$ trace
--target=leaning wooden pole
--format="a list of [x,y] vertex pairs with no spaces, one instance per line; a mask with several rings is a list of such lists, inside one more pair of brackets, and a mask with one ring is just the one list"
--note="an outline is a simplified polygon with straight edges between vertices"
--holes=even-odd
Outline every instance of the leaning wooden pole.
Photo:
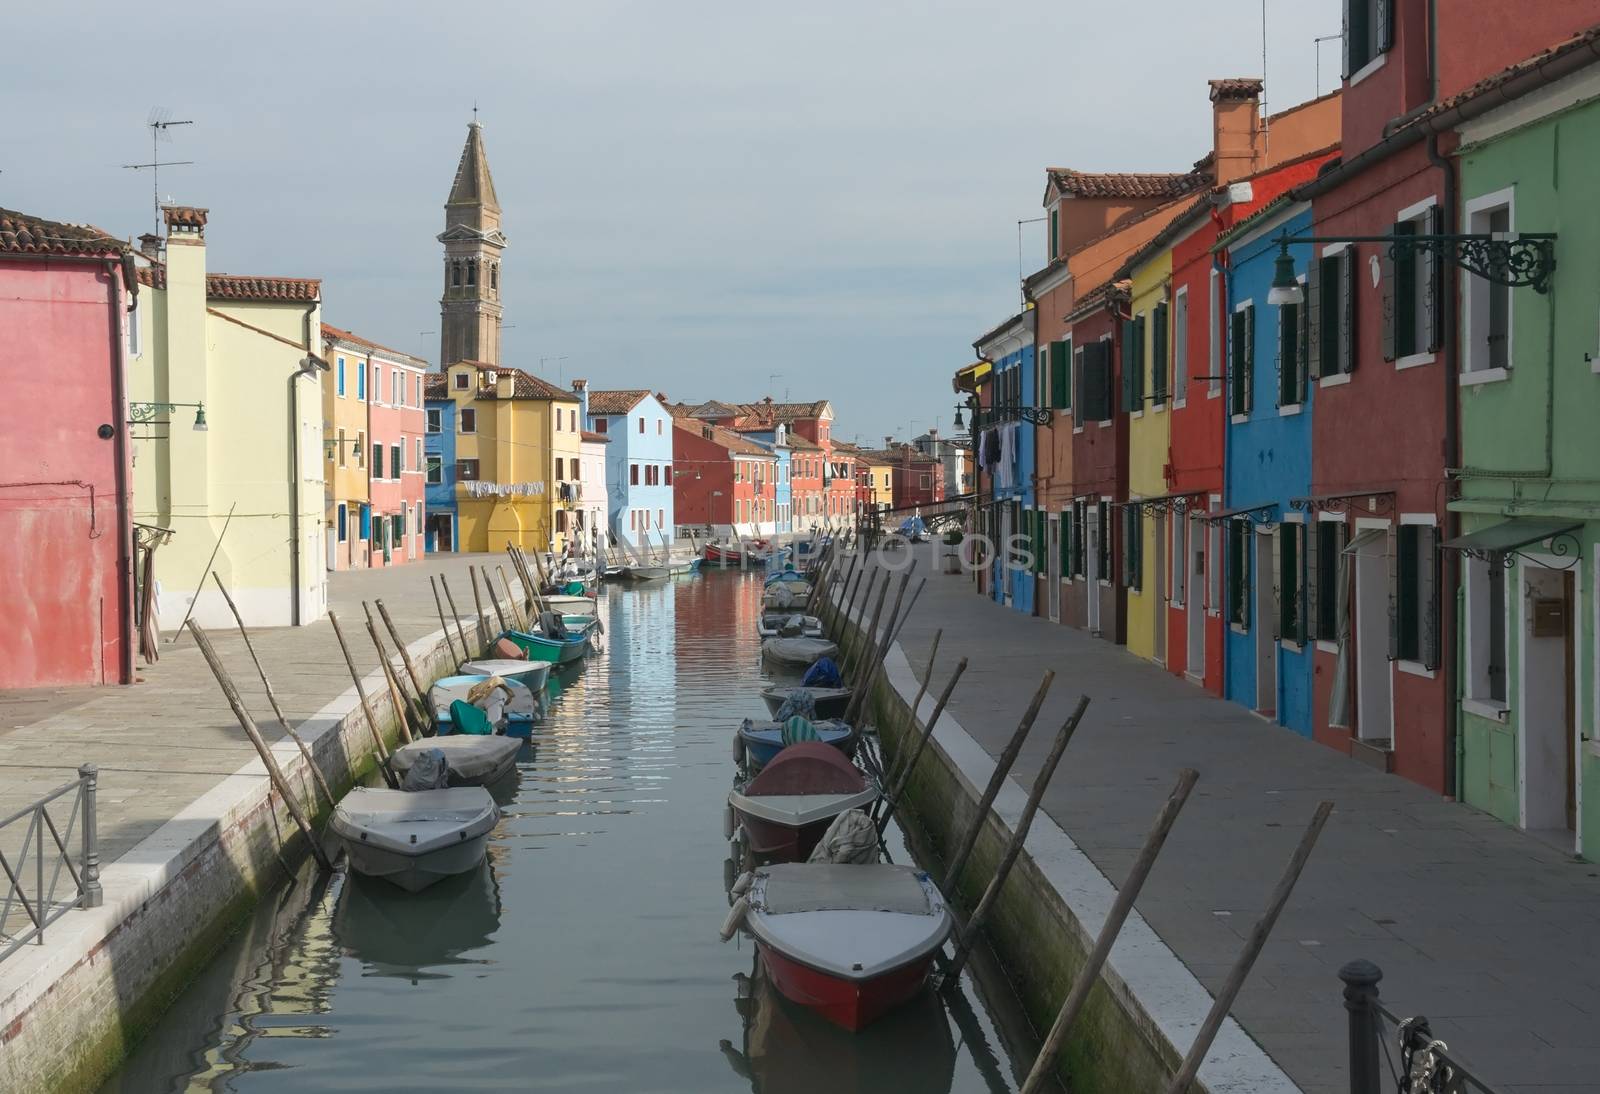
[[1034,696],[1007,745],[995,762],[995,766],[984,792],[977,805],[973,818],[951,858],[940,888],[947,893],[951,893],[976,842],[984,821],[1000,788],[1014,763],[1035,720],[1054,678],[1054,672],[1047,669]]
[[483,567],[482,576],[486,594],[489,599],[501,633],[503,634],[510,629],[507,624],[507,618],[502,609],[498,597],[487,569]]
[[1058,731],[1050,752],[1036,775],[1030,794],[1005,850],[986,889],[961,932],[953,957],[945,973],[946,983],[956,982],[978,938],[984,921],[995,904],[1009,874],[1019,857],[1044,794],[1062,757],[1089,705],[1089,697],[1082,696],[1072,714]]
[[1321,801],[1271,896],[1266,909],[1254,926],[1244,948],[1224,983],[1171,1084],[1167,1087],[1167,1094],[1186,1094],[1190,1087],[1220,1027],[1230,1010],[1292,892],[1334,806],[1332,801]]
[[466,635],[461,623],[461,616],[448,587],[447,578],[441,573],[439,580],[456,626],[459,640],[464,653],[463,660],[470,660],[474,658],[471,645],[468,643]]
[[473,595],[475,608],[475,633],[479,641],[480,648],[486,651],[490,643],[487,633],[487,626],[482,597],[479,590],[479,577],[477,567],[469,565],[468,570],[470,583]]
[[[842,601],[850,586],[850,582],[858,562],[857,556],[852,555],[847,563],[841,568],[836,568],[829,576],[829,585],[822,597],[822,601],[816,614],[821,615],[825,612],[827,624],[831,628],[837,625],[839,614],[843,606]],[[836,587],[840,594],[837,599],[833,594]]]
[[402,661],[415,693],[419,713],[426,719],[429,714],[426,699],[426,690],[422,684],[420,675],[412,659],[408,648],[401,638],[395,625],[382,600],[377,598],[374,603],[392,640],[399,651]]
[[[932,641],[928,658],[927,667],[910,708],[910,725],[914,729],[920,704],[928,689],[932,676],[942,638],[943,628],[937,628]],[[898,762],[891,766],[891,771],[899,766]]]
[[[895,768],[898,772],[888,796],[888,805],[878,824],[880,834],[884,831],[898,807],[904,792],[909,783],[917,763],[931,738],[939,719],[959,680],[966,670],[969,661],[964,657],[959,660],[952,676],[947,683],[915,745],[908,754],[907,759]],[[915,726],[915,709],[911,723]]]
[[1020,1094],[1037,1094],[1049,1077],[1075,1021],[1099,975],[1144,883],[1153,867],[1168,834],[1198,778],[1198,772],[1184,768],[1149,833],[1103,924],[1094,946],[1081,968],[1051,1028],[1021,1089]]
[[855,599],[860,587],[867,567],[865,563],[856,571],[850,584],[841,594],[841,603],[836,607],[833,625],[839,634],[839,643],[842,649],[850,639],[851,616],[854,609]]
[[[880,645],[879,636],[879,624],[882,619],[882,610],[892,578],[888,577],[881,587],[870,629],[855,661],[852,681],[853,693],[845,715],[847,721],[856,713],[864,699]],[[895,602],[895,606],[887,620],[883,621],[885,633],[890,629],[910,576],[909,573],[902,576]]]
[[375,623],[370,609],[363,601],[363,608],[366,615],[366,627],[373,642],[384,677],[391,704],[398,722],[400,731],[407,744],[423,734],[421,724],[416,724],[416,734],[412,733],[414,712],[404,697]]
[[922,578],[913,593],[912,597],[903,614],[891,617],[885,628],[885,637],[880,647],[874,651],[874,658],[868,668],[864,690],[852,696],[852,703],[858,714],[864,701],[864,695],[872,690],[881,674],[888,654],[927,583],[927,578]]
[[390,763],[389,754],[379,728],[374,710],[366,694],[365,687],[335,613],[330,609],[328,615],[354,683],[367,724],[375,745],[380,767],[384,773],[386,781],[392,788],[398,785]]
[[[434,577],[430,574],[430,581],[443,634],[452,660],[457,660],[457,654],[444,609],[438,586]],[[457,664],[470,659],[464,647]]]
[[196,643],[214,674],[238,721],[258,753],[273,785],[284,801],[298,827],[307,840],[313,857],[324,872],[332,871],[332,866],[295,794],[278,763],[275,755],[267,744],[242,701],[238,691],[200,624],[191,619],[188,624]]
[[239,610],[217,574],[213,570],[212,575],[224,599],[235,618],[247,650],[261,678],[268,700],[281,727],[285,733],[298,747],[316,783],[330,807],[336,803],[336,799],[305,741],[290,725],[279,703],[264,666],[256,652]]
[[[868,657],[871,645],[875,644],[883,609],[891,582],[891,575],[886,573],[883,582],[878,585],[878,592],[870,618],[870,622],[858,629],[857,640],[847,655],[848,669],[853,687],[859,688],[863,682],[861,678],[861,669]],[[866,616],[864,599],[862,616]]]
[[501,580],[507,599],[507,604],[516,628],[524,631],[528,630],[527,620],[518,603],[507,575],[502,566],[496,565],[496,571]]

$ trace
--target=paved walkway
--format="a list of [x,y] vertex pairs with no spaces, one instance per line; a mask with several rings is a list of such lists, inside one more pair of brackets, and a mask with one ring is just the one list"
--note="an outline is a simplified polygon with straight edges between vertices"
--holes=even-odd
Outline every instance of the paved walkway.
[[[176,644],[163,641],[160,661],[138,667],[143,682],[125,687],[0,692],[0,817],[76,777],[77,764],[99,763],[99,827],[102,862],[113,862],[195,800],[257,756],[187,631]],[[363,674],[378,667],[360,603],[381,598],[407,643],[440,629],[428,575],[445,574],[470,632],[473,609],[468,564],[505,565],[504,555],[451,555],[387,569],[349,571],[330,575],[330,601]],[[298,725],[351,687],[351,679],[331,625],[325,619],[307,627],[252,630],[251,636],[290,722]],[[272,742],[283,737],[237,628],[210,628],[209,633],[265,737]],[[379,620],[386,648],[394,649]]]
[[1346,1024],[1337,969],[1352,957],[1372,960],[1383,969],[1382,999],[1397,1014],[1426,1014],[1440,1036],[1503,1094],[1600,1091],[1600,866],[1576,860],[1483,814],[1371,769],[1224,702],[1119,648],[1074,629],[1018,614],[978,596],[967,576],[935,574],[925,548],[917,571],[930,579],[899,640],[920,680],[935,629],[945,628],[930,692],[936,696],[960,656],[970,661],[950,708],[992,756],[1002,749],[1047,668],[1057,679],[1012,776],[1029,785],[1052,737],[1082,692],[1093,702],[1045,798],[1045,809],[1115,884],[1120,884],[1180,767],[1194,767],[1202,776],[1137,904],[1143,916],[1211,992],[1218,990],[1319,800],[1332,799],[1338,806],[1233,1011],[1249,1032],[1308,1093],[1348,1094]]

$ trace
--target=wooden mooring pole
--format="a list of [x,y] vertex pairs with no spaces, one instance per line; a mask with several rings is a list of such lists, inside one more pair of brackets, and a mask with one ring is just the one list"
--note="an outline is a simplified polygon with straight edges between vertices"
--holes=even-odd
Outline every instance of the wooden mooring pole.
[[487,625],[483,605],[482,597],[480,593],[477,566],[468,565],[469,581],[473,595],[475,608],[475,634],[478,639],[480,649],[486,651],[490,643],[487,633]]
[[[430,585],[432,589],[441,626],[452,661],[457,659],[455,647],[444,610],[438,586],[434,576],[430,575]],[[464,647],[457,663],[463,661],[470,660]]]
[[1244,948],[1215,999],[1209,1012],[1172,1082],[1167,1089],[1167,1094],[1186,1094],[1214,1040],[1290,896],[1334,806],[1333,801],[1321,801],[1269,899],[1268,905],[1252,929]]
[[892,578],[886,571],[884,580],[878,587],[878,593],[868,627],[859,631],[858,641],[849,654],[851,683],[857,693],[861,692],[864,681],[863,670],[870,656],[872,646],[876,644],[876,636]]
[[[888,805],[877,826],[881,836],[902,800],[902,795],[908,786],[916,765],[931,738],[935,727],[956,685],[966,670],[969,661],[964,657],[958,661],[955,670],[936,703],[935,707],[914,746],[908,753],[904,763],[898,764],[892,790],[888,791]],[[910,724],[916,726],[915,709]]]
[[1031,791],[1006,848],[986,889],[962,930],[950,964],[944,975],[948,984],[957,981],[981,930],[982,924],[995,904],[1009,874],[1019,857],[1044,794],[1064,752],[1089,706],[1089,697],[1082,695],[1072,714],[1058,731],[1051,750],[1037,774]]
[[217,574],[213,570],[212,575],[224,599],[235,618],[247,650],[260,676],[270,705],[281,727],[297,746],[322,794],[331,808],[337,801],[305,741],[290,725],[281,707],[263,664],[257,654],[239,610]]
[[1087,998],[1145,881],[1157,858],[1169,832],[1198,778],[1198,773],[1191,769],[1183,769],[1168,799],[1163,805],[1127,877],[1117,894],[1093,948],[1080,969],[1021,1089],[1020,1094],[1037,1094],[1054,1070],[1056,1061]]
[[513,591],[508,577],[502,566],[496,565],[496,571],[501,580],[507,599],[508,610],[511,612],[512,620],[517,629],[526,631],[528,627],[526,617],[521,608]]
[[995,762],[995,766],[984,792],[977,805],[974,816],[951,858],[946,874],[940,886],[941,890],[948,894],[953,892],[962,870],[978,838],[984,821],[999,790],[1015,761],[1046,697],[1055,675],[1053,671],[1047,669],[1035,694],[1007,745]]
[[444,592],[446,600],[449,605],[451,614],[455,621],[459,640],[464,653],[463,660],[471,660],[476,656],[471,652],[472,648],[468,642],[461,620],[460,612],[454,602],[448,584],[446,576],[441,574],[438,579]]
[[187,624],[241,726],[260,756],[272,784],[284,801],[296,825],[307,840],[312,854],[318,865],[325,872],[332,870],[332,866],[295,794],[276,759],[244,705],[237,689],[200,624],[192,619]]
[[369,730],[374,742],[381,769],[389,786],[394,789],[399,785],[392,769],[388,751],[379,729],[374,711],[366,693],[364,685],[335,613],[330,609],[328,615],[352,677]]
[[412,733],[414,713],[410,704],[404,697],[375,623],[370,607],[363,602],[367,630],[375,648],[393,709],[406,744],[423,735],[421,724],[415,726],[416,734]]
[[410,655],[408,648],[399,635],[396,627],[382,600],[377,598],[374,603],[383,622],[391,638],[398,650],[417,699],[419,714],[426,720],[430,715],[426,699],[426,691],[421,682],[421,677]]
[[859,715],[868,696],[880,678],[888,654],[927,583],[927,578],[922,578],[913,593],[911,600],[906,606],[904,613],[893,613],[885,626],[882,644],[873,651],[873,658],[868,667],[863,687],[856,689],[852,696],[851,705],[855,714]]

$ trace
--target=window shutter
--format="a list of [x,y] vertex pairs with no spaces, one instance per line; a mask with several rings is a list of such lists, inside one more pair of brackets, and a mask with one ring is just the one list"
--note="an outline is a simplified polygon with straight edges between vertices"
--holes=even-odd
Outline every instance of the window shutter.
[[1356,365],[1355,345],[1356,285],[1356,266],[1354,250],[1351,246],[1338,255],[1341,277],[1342,301],[1339,318],[1339,361],[1340,371],[1346,373],[1353,372]]
[[1255,361],[1254,340],[1254,316],[1255,308],[1252,304],[1245,307],[1243,329],[1244,356],[1243,379],[1243,391],[1244,413],[1249,414],[1253,407],[1253,376]]
[[[1399,297],[1403,296],[1403,287],[1398,284],[1400,273],[1399,265],[1392,257],[1388,247],[1384,246],[1380,255],[1381,272],[1380,276],[1381,338],[1382,355],[1385,361],[1396,360]],[[1392,227],[1397,233],[1400,226],[1396,225]]]
[[1352,14],[1351,7],[1352,3],[1364,3],[1364,0],[1344,0],[1342,7],[1343,20],[1342,33],[1342,75],[1346,80],[1355,70],[1352,65]]
[[1059,517],[1058,548],[1059,573],[1062,578],[1070,578],[1072,571],[1071,562],[1073,555],[1073,529],[1072,508],[1068,507],[1063,509]]
[[1439,604],[1438,600],[1439,576],[1438,528],[1431,526],[1418,526],[1416,543],[1417,563],[1417,607],[1419,614],[1417,625],[1419,659],[1426,668],[1433,669],[1439,666]]
[[1377,53],[1383,53],[1393,47],[1394,38],[1395,0],[1374,0],[1373,15],[1377,33]]
[[1246,373],[1245,362],[1245,312],[1241,310],[1233,312],[1230,318],[1230,397],[1230,413],[1236,415],[1246,413],[1245,379]]
[[1049,352],[1053,368],[1052,373],[1052,395],[1051,404],[1055,409],[1064,410],[1071,408],[1070,394],[1071,390],[1071,357],[1066,342],[1058,341],[1051,344]]
[[1034,396],[1035,404],[1042,407],[1049,407],[1048,399],[1050,376],[1050,365],[1051,359],[1049,345],[1039,347],[1036,362],[1036,367],[1034,381]]
[[1130,413],[1139,408],[1135,405],[1135,379],[1136,326],[1134,321],[1130,319],[1122,323],[1122,350],[1121,354],[1122,372],[1122,411]]
[[1277,368],[1278,374],[1278,406],[1292,405],[1297,402],[1297,383],[1295,379],[1296,366],[1295,362],[1298,334],[1298,322],[1292,305],[1284,305],[1277,308],[1278,336]]
[[[1320,620],[1320,576],[1322,527],[1325,522],[1312,521],[1307,524],[1305,569],[1306,573],[1302,634],[1302,640],[1319,638],[1322,632]],[[1316,516],[1313,512],[1307,516]]]
[[1307,281],[1305,287],[1305,302],[1302,309],[1305,332],[1304,344],[1306,372],[1311,379],[1318,379],[1322,374],[1322,359],[1321,348],[1322,326],[1320,262],[1314,256],[1307,264]]
[[[1444,269],[1441,255],[1436,250],[1427,256],[1427,265],[1424,273],[1427,279],[1423,297],[1424,314],[1421,329],[1424,333],[1427,352],[1436,352],[1443,346],[1443,301]],[[1426,223],[1428,233],[1436,236],[1443,233],[1443,208],[1436,204],[1429,209]]]
[[1145,406],[1149,392],[1147,381],[1147,366],[1149,339],[1150,316],[1146,314],[1138,318],[1135,323],[1134,373],[1135,393],[1135,403],[1130,409],[1142,410]]
[[1295,355],[1296,371],[1295,401],[1303,404],[1306,400],[1308,386],[1307,369],[1307,359],[1310,341],[1308,323],[1308,308],[1304,302],[1294,306],[1296,351]]
[[[1283,638],[1286,634],[1283,618],[1285,602],[1287,598],[1283,595],[1282,584],[1286,576],[1284,572],[1286,568],[1282,553],[1285,548],[1287,525],[1280,525],[1270,536],[1269,558],[1268,563],[1271,567],[1269,578],[1269,585],[1273,598],[1273,603],[1267,606],[1270,610],[1269,615],[1273,621],[1274,631],[1273,636],[1275,640]],[[1260,544],[1260,536],[1253,536],[1258,548]]]
[[1168,305],[1162,301],[1155,307],[1152,364],[1152,388],[1157,404],[1166,402],[1168,386]]
[[1388,613],[1389,619],[1388,660],[1393,661],[1399,658],[1399,568],[1397,564],[1397,528],[1391,527],[1386,534],[1386,561],[1388,577]]
[[1085,384],[1084,377],[1086,362],[1088,358],[1087,347],[1074,350],[1075,366],[1071,378],[1073,385],[1072,415],[1074,426],[1083,425],[1084,417]]

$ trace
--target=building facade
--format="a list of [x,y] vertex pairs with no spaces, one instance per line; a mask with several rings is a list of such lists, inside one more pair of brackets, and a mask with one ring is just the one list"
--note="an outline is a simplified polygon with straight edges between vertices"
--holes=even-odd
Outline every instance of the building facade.
[[765,501],[774,495],[766,491],[773,481],[776,458],[770,451],[730,429],[690,416],[673,417],[675,511],[681,528],[699,530],[709,536],[726,539],[750,535]]
[[980,462],[992,482],[988,515],[981,529],[995,546],[995,556],[989,563],[991,597],[1029,615],[1034,611],[1035,593],[1034,558],[1030,536],[1035,505],[1034,484],[1034,430],[1024,421],[1018,420],[1008,408],[1034,405],[1034,310],[1029,308],[999,325],[973,344],[979,357],[994,364],[990,383],[997,403],[983,414],[981,430],[975,422],[973,434],[980,447]]
[[425,425],[424,445],[425,511],[424,530],[426,553],[459,551],[459,521],[456,496],[456,439],[459,428],[455,400],[449,397],[447,377],[441,373],[430,373],[424,379],[424,403]]
[[645,389],[589,391],[586,381],[574,381],[574,388],[582,400],[588,429],[607,437],[608,529],[616,541],[635,547],[658,549],[675,541],[674,464],[672,414],[661,398]]
[[503,316],[500,292],[502,255],[508,241],[500,227],[501,213],[483,142],[482,127],[475,121],[471,124],[445,206],[445,230],[436,238],[444,245],[443,280],[440,325],[440,365],[466,360],[498,365],[501,351],[500,334]]

